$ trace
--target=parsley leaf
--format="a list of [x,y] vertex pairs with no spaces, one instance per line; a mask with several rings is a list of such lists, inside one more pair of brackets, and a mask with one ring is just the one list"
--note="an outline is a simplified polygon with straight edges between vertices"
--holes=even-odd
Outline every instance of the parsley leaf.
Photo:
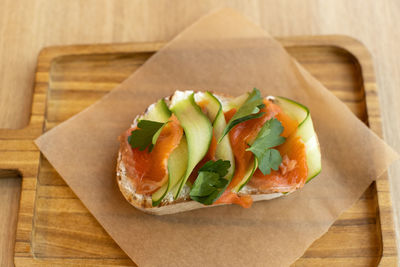
[[224,177],[228,173],[228,169],[229,169],[231,165],[229,161],[230,160],[220,160],[214,161],[216,162],[209,160],[211,161],[206,162],[199,170],[199,172],[212,172],[217,173],[220,177]]
[[248,120],[258,118],[260,117],[265,113],[261,112],[259,113],[260,109],[264,107],[263,100],[260,93],[258,89],[254,88],[252,92],[251,92],[246,100],[243,104],[237,111],[228,123],[218,141],[219,144],[225,135],[236,125],[240,123]]
[[163,123],[154,121],[146,120],[140,120],[138,123],[138,129],[132,131],[130,136],[128,137],[128,141],[132,148],[137,148],[141,151],[145,150],[148,146],[148,152],[151,152],[163,128],[169,121]]
[[265,175],[271,173],[271,169],[278,170],[280,163],[281,165],[282,159],[280,153],[276,150],[271,148],[281,144],[285,142],[285,138],[279,135],[283,132],[283,127],[280,121],[275,118],[272,118],[264,124],[257,136],[253,144],[246,150],[252,152],[258,160],[259,166],[260,171]]
[[190,198],[205,205],[210,205],[217,199],[218,199],[225,190],[229,183],[229,180],[222,178],[227,174],[229,169],[231,165],[228,160],[218,160],[216,161],[209,161],[200,168],[198,175],[194,183],[190,192]]

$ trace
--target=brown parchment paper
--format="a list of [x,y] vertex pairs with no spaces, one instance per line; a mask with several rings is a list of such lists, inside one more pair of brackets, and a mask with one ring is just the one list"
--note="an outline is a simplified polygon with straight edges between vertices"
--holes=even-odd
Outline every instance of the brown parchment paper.
[[[279,44],[261,29],[230,9],[223,9],[201,19],[178,36],[120,85],[94,105],[41,136],[36,142],[42,152],[93,215],[125,252],[140,266],[237,266],[241,265],[262,266],[287,266],[301,256],[310,244],[324,233],[341,213],[356,201],[371,182],[381,174],[396,157],[394,152],[351,113],[348,108],[292,59]],[[310,108],[321,145],[323,164],[322,173],[302,189],[279,199],[254,203],[252,208],[246,209],[233,205],[192,211],[173,215],[157,216],[144,214],[128,204],[118,190],[115,179],[115,166],[118,147],[117,136],[128,127],[135,116],[143,111],[151,103],[178,90],[211,90],[236,96],[252,89],[258,87],[264,95],[281,95],[297,100]]]

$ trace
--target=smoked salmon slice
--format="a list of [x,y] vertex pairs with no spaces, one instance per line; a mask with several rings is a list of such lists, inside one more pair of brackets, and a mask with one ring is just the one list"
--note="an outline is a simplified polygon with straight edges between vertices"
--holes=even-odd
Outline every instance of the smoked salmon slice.
[[[224,193],[214,204],[219,204],[223,203],[228,204],[233,203],[241,205],[243,207],[250,207],[252,203],[250,196],[241,196],[232,191],[243,179],[249,166],[253,162],[254,156],[251,152],[246,150],[255,138],[266,121],[274,117],[280,121],[284,129],[281,135],[287,138],[286,142],[277,148],[283,159],[282,163],[278,171],[273,171],[268,175],[263,175],[258,168],[254,175],[250,180],[249,185],[256,188],[262,188],[262,190],[273,192],[287,192],[303,185],[307,176],[307,169],[305,147],[300,138],[293,137],[298,126],[298,122],[292,119],[277,105],[268,100],[264,100],[265,107],[259,111],[264,113],[263,117],[246,121],[235,126],[229,134],[232,148],[235,158],[236,169],[233,179]],[[237,110],[232,109],[225,113],[226,122],[230,120]]]
[[168,179],[167,163],[169,156],[172,152],[179,144],[183,134],[183,130],[174,114],[172,115],[169,120],[168,124],[163,128],[152,151],[148,153],[148,148],[142,151],[137,148],[132,148],[128,141],[128,136],[130,136],[132,131],[136,130],[137,127],[129,129],[120,137],[120,141],[123,148],[121,155],[128,175],[133,181],[136,186],[136,193],[141,194],[151,194],[161,187]]
[[286,142],[277,148],[282,157],[282,163],[277,171],[273,170],[267,175],[263,175],[259,169],[255,173],[249,183],[249,185],[256,188],[264,193],[281,192],[281,193],[293,191],[300,187],[304,186],[308,173],[306,158],[306,150],[304,142],[302,141],[300,137],[293,134],[288,138]]

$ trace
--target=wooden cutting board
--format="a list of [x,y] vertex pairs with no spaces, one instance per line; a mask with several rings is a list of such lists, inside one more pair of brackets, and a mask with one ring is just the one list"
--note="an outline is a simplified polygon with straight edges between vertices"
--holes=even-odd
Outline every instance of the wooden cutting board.
[[[39,54],[37,67],[30,123],[26,128],[18,130],[0,130],[0,177],[19,175],[23,178],[15,251],[15,265],[64,265],[68,264],[85,265],[135,265],[103,229],[34,145],[33,140],[44,132],[79,112],[96,101],[121,82],[139,67],[156,51],[162,47],[165,43],[129,43],[123,44],[73,46],[47,47]],[[392,210],[387,176],[383,175],[380,179],[371,185],[360,199],[350,209],[343,213],[326,234],[316,241],[294,265],[299,266],[377,266],[396,266],[397,262],[396,244],[392,218]],[[310,36],[302,37],[278,38],[290,54],[337,96],[348,105],[350,109],[378,135],[382,136],[381,121],[377,91],[371,58],[364,46],[354,39],[342,36]]]

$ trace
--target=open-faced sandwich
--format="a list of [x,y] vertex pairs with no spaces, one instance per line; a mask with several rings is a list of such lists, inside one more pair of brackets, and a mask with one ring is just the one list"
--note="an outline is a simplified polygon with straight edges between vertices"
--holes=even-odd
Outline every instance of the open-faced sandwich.
[[247,208],[255,201],[272,199],[292,192],[302,187],[321,171],[321,155],[317,136],[315,132],[309,111],[305,106],[283,97],[262,97],[257,89],[253,91],[235,98],[210,92],[176,91],[174,95],[164,98],[149,106],[143,115],[137,116],[129,129],[120,136],[120,148],[117,165],[117,181],[120,189],[126,199],[135,207],[146,212],[159,215],[168,214],[200,208],[233,203]]

